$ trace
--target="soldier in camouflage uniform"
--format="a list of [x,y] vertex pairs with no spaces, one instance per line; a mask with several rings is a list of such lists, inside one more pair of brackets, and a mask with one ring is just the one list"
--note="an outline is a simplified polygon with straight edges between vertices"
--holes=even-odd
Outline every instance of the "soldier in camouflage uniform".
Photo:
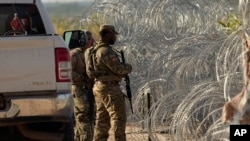
[[90,42],[85,41],[88,43],[81,47],[80,47],[70,50],[71,61],[72,65],[72,87],[71,91],[73,95],[74,99],[74,103],[75,123],[75,141],[92,141],[93,137],[94,115],[93,109],[94,99],[92,91],[93,84],[93,80],[92,82],[87,75],[85,70],[85,66],[84,51],[90,46]]
[[102,25],[99,32],[101,39],[95,46],[96,50],[94,63],[96,75],[93,90],[94,95],[96,104],[96,117],[94,135],[94,141],[107,141],[109,134],[109,130],[111,126],[114,134],[115,141],[126,141],[125,126],[126,128],[126,115],[125,96],[121,89],[119,84],[124,76],[132,71],[132,66],[128,64],[124,64],[120,62],[120,60],[118,56],[114,50],[110,45],[114,44],[116,40],[116,35],[118,34],[115,30],[114,26],[110,25]]

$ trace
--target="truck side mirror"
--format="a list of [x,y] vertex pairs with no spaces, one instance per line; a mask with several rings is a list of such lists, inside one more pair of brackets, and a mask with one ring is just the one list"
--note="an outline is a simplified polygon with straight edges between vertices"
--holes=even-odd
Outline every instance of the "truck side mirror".
[[88,40],[88,36],[87,36],[86,32],[85,32],[81,30],[73,30],[69,31],[65,31],[63,35],[63,38],[66,44],[69,48],[70,50],[78,47],[81,47],[85,46]]

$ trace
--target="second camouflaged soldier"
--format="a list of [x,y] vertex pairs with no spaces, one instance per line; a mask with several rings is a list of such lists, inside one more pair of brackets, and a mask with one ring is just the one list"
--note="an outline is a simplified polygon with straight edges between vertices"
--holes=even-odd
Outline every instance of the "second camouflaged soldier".
[[85,40],[85,44],[81,44],[84,46],[70,50],[71,61],[72,65],[72,89],[71,91],[73,95],[74,99],[74,103],[75,121],[75,141],[92,141],[93,138],[94,114],[93,110],[94,102],[92,90],[93,85],[93,81],[90,80],[86,73],[85,69],[85,65],[84,52],[89,46],[88,37],[87,39],[86,33],[85,35],[83,31],[82,38],[82,40]]
[[132,66],[128,64],[123,64],[120,60],[117,53],[111,45],[115,44],[117,33],[113,25],[102,25],[99,32],[101,39],[96,45],[94,49],[96,51],[94,57],[93,63],[95,71],[95,81],[93,89],[96,105],[96,117],[94,135],[94,141],[107,141],[109,134],[109,130],[112,126],[115,141],[126,141],[125,126],[126,128],[126,115],[125,96],[121,89],[119,84],[124,76],[132,71]]

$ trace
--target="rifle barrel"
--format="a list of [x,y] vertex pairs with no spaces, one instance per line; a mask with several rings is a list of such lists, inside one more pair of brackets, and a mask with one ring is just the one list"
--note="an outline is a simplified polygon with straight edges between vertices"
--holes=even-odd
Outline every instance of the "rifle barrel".
[[[128,74],[127,76],[126,74],[124,82],[125,80],[126,83],[126,87],[127,95],[130,105],[132,113],[133,114],[132,99],[132,97],[130,85],[130,80]],[[124,53],[121,49],[120,54],[121,52],[122,63],[126,64],[125,63],[125,60]]]

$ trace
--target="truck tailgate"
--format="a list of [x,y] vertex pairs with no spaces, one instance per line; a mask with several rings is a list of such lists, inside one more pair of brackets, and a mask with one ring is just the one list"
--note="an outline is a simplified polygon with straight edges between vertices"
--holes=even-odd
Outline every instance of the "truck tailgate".
[[53,37],[49,36],[37,36],[29,37],[8,37],[0,38],[0,93],[15,92],[35,91],[46,90],[56,90],[55,61],[55,57],[53,43]]

